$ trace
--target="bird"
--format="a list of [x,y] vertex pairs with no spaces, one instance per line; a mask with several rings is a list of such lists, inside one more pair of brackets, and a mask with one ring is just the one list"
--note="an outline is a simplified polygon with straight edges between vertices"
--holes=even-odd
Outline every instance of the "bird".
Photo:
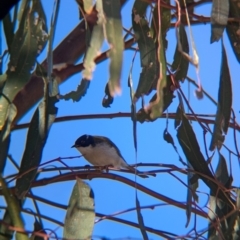
[[[102,166],[107,167],[111,166],[115,169],[126,169],[130,170],[135,173],[139,176],[143,178],[148,178],[148,176],[131,166],[126,162],[117,146],[108,138],[103,136],[95,136],[84,134],[76,140],[74,146],[73,144],[72,148],[76,148],[84,157],[88,162],[95,166]],[[150,174],[148,175],[157,176],[154,174]]]

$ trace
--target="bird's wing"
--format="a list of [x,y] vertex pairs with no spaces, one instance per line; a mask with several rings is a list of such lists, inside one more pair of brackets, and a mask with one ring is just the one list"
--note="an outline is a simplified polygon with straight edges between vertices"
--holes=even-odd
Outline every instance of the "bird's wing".
[[121,158],[126,162],[121,153],[119,149],[109,138],[101,136],[94,136],[94,138],[95,144],[99,144],[103,143],[103,142],[108,144],[110,147],[114,147]]

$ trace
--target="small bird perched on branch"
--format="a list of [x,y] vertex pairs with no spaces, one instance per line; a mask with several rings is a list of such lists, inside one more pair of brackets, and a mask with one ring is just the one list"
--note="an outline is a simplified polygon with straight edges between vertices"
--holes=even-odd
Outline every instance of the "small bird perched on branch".
[[[133,171],[131,172],[136,172],[137,175],[144,178],[148,178],[149,177],[145,174],[137,170],[133,167],[127,164],[123,157],[122,156],[119,149],[118,148],[109,138],[101,136],[95,136],[87,135],[85,134],[78,138],[72,148],[76,148],[84,157],[86,160],[95,166],[104,166],[108,167],[110,166],[114,168],[115,169],[127,169]],[[150,174],[148,175],[157,176],[154,174]]]

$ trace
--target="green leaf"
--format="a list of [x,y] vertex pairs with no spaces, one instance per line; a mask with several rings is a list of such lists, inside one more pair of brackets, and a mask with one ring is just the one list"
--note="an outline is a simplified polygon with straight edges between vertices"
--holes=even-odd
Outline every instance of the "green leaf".
[[[164,49],[167,49],[167,40],[166,38],[167,32],[169,29],[171,25],[171,12],[170,8],[166,8],[161,5],[160,6],[161,24],[161,35],[162,33],[163,43]],[[158,4],[156,4],[153,11],[153,17],[152,19],[151,28],[153,32],[153,38],[156,43],[159,29],[159,23],[158,8]],[[170,4],[170,0],[168,0],[164,2],[167,4]]]
[[0,77],[0,92],[5,83],[7,79],[7,74],[1,74]]
[[224,30],[226,26],[228,21],[229,9],[229,0],[213,0],[212,6],[211,19],[211,38],[210,42],[212,43],[219,40],[222,36]]
[[83,96],[85,96],[86,93],[88,88],[89,88],[90,82],[89,80],[83,79],[82,79],[81,83],[78,87],[76,91],[72,91],[64,95],[62,95],[61,94],[60,99],[68,100],[72,99],[72,100],[77,102],[80,101]]
[[36,60],[37,55],[43,50],[43,46],[46,44],[47,38],[47,34],[43,28],[43,22],[39,17],[43,15],[39,9],[39,3],[34,4],[36,0],[33,3],[31,12],[28,3],[24,10],[21,18],[21,22],[19,23],[19,27],[15,35],[11,46],[10,57],[10,61],[8,66],[7,75],[7,79],[3,88],[2,92],[0,96],[0,130],[2,129],[7,112],[8,106],[14,99],[16,95],[25,85],[29,79]]
[[11,127],[17,113],[17,112],[16,108],[14,104],[10,104],[8,109],[6,118],[5,123],[0,134],[0,150],[1,148],[0,155],[0,170],[1,174],[3,172],[7,157],[10,141],[10,135]]
[[86,183],[79,178],[77,180],[72,191],[68,206],[64,224],[64,230],[63,235],[64,239],[91,239],[92,234],[93,230],[95,217],[94,200],[94,195],[92,190],[87,183]]
[[13,225],[11,219],[10,215],[8,210],[6,208],[4,215],[2,219],[3,222],[7,224],[6,225],[4,224],[0,224],[0,234],[1,240],[9,240],[13,239],[13,237],[14,231],[10,230],[9,231],[8,225]]
[[113,102],[114,99],[111,95],[109,91],[108,82],[105,87],[105,95],[102,101],[102,106],[106,108],[110,107],[110,106]]
[[[54,105],[57,99],[51,96],[47,101],[43,101],[40,103],[33,116],[29,127],[26,144],[20,167],[19,173],[21,177],[17,179],[16,184],[16,193],[18,198],[22,199],[25,195],[29,189],[33,180],[36,178],[37,168],[40,163],[43,149],[47,139],[48,132],[51,126],[55,119],[57,113],[57,109]],[[47,112],[47,117],[45,111],[46,106],[45,105],[48,101]],[[47,125],[45,130],[45,122],[47,118]]]
[[[229,239],[229,237],[234,231],[235,226],[233,224],[238,214],[234,214],[236,213],[234,212],[231,214],[232,209],[228,207],[228,206],[225,201],[223,201],[215,196],[215,195],[211,190],[210,195],[209,210],[209,216],[211,220],[209,223],[209,229],[208,233],[209,239],[212,239],[219,238],[219,230],[221,231],[221,236],[224,236],[224,239]],[[231,188],[232,179],[229,175],[225,158],[222,156],[220,152],[219,153],[219,159],[217,167],[215,171],[215,175],[220,184],[222,184],[226,189],[230,190],[232,187]],[[222,219],[225,216],[229,216],[224,219],[226,220],[221,223],[221,224],[219,229],[215,229],[217,228],[212,224],[218,222],[218,219]],[[230,192],[225,191],[227,192],[226,193],[230,198]]]
[[83,78],[88,79],[88,80],[92,79],[92,73],[95,69],[96,64],[95,64],[94,60],[98,55],[101,47],[104,40],[103,28],[104,18],[101,0],[98,0],[96,3],[96,9],[98,13],[98,18],[97,25],[94,26],[92,33],[89,47],[88,47],[86,55],[84,59],[84,63]]
[[[171,67],[172,71],[176,71],[175,74],[175,80],[180,81],[184,81],[187,75],[189,64],[189,62],[179,50],[178,43],[177,43],[174,55],[174,60]],[[183,52],[189,54],[189,46],[187,37],[184,25],[180,24],[179,29],[179,34],[180,38],[179,40],[181,43]]]
[[9,52],[11,51],[11,45],[13,40],[14,34],[13,23],[11,21],[10,13],[9,13],[4,17],[3,22],[3,26],[6,40]]
[[226,194],[220,190],[218,184],[215,183],[215,179],[213,175],[209,169],[208,165],[204,158],[199,146],[196,136],[188,120],[181,107],[179,106],[178,105],[177,116],[181,117],[180,118],[175,120],[175,126],[177,125],[176,122],[180,122],[182,124],[178,125],[177,132],[177,137],[180,145],[185,155],[187,160],[191,165],[196,172],[201,173],[196,175],[210,188],[212,193],[216,196],[224,201],[228,204],[232,206],[232,202],[230,198],[228,198]]
[[[21,210],[18,202],[14,194],[11,193],[5,182],[5,181],[1,175],[0,178],[0,183],[2,190],[3,195],[7,204],[8,209],[10,217],[14,227],[22,229],[24,232],[24,224],[21,215]],[[27,234],[19,232],[17,232],[16,235],[16,240],[28,240]]]
[[[175,97],[172,90],[172,83],[171,78],[168,74],[167,79],[167,85],[164,89],[163,87],[163,112],[169,107]],[[142,123],[145,121],[153,121],[150,116],[150,111],[149,111],[143,107],[137,112],[137,120],[141,122]],[[154,102],[156,100],[157,96],[157,94],[155,94],[150,101],[150,103]]]
[[[240,63],[240,47],[239,28],[239,23],[234,21],[232,22],[228,22],[226,29],[227,34],[229,39],[234,53],[238,62]],[[238,1],[233,0],[229,0],[230,9],[229,10],[229,18],[240,18],[240,7]]]
[[226,52],[224,47],[222,43],[222,61],[221,66],[220,79],[218,95],[218,103],[217,110],[214,127],[211,143],[209,148],[212,152],[217,146],[220,149],[223,143],[225,138],[222,132],[226,134],[227,134],[230,119],[231,115],[232,97],[232,89],[231,80],[227,59]]
[[[83,0],[83,4],[84,10],[87,14],[90,14],[93,8],[93,0]],[[80,2],[79,0],[78,2]]]
[[120,78],[121,78],[122,64],[124,46],[122,34],[121,8],[121,4],[120,1],[112,0],[102,0],[103,5],[103,9],[106,20],[104,26],[104,31],[106,34],[105,38],[106,38],[110,46],[110,50],[108,54],[110,61],[110,77],[108,83],[109,91],[112,97],[113,96],[121,93]]
[[227,182],[228,184],[229,179],[229,175],[227,167],[227,164],[225,159],[221,153],[219,151],[219,159],[217,167],[215,173],[215,177],[216,175],[217,180],[225,186],[226,186]]
[[140,75],[139,82],[135,94],[135,99],[137,100],[143,95],[147,95],[153,90],[151,89],[156,89],[156,85],[159,73],[158,68],[158,62],[156,52],[156,46],[152,37],[150,33],[150,29],[148,25],[148,21],[144,17],[148,4],[148,3],[140,0],[136,0],[133,7],[132,12],[132,24],[135,35],[135,38],[138,44],[140,55],[140,59],[142,68],[142,72]]
[[[187,197],[187,204],[186,211],[187,221],[185,227],[187,227],[190,221],[191,216],[192,204],[192,199],[193,199],[198,202],[198,194],[197,196],[196,191],[198,187],[198,176],[196,179],[196,174],[190,171],[189,170],[187,174],[188,180]],[[190,163],[188,163],[188,168],[193,170],[193,169]]]
[[145,228],[144,221],[144,220],[141,213],[141,207],[137,196],[137,194],[135,199],[136,201],[137,214],[139,227],[140,229],[144,240],[148,240],[149,239]]
[[[234,226],[234,230],[232,234],[233,234],[233,240],[238,240],[240,237],[240,218],[238,212],[236,212],[234,217],[235,217],[232,222],[232,226]],[[236,202],[236,208],[239,209],[240,207],[240,190],[238,187],[236,190],[237,199]]]
[[158,46],[158,51],[161,50],[158,53],[160,61],[159,66],[160,64],[160,75],[157,83],[157,87],[156,100],[151,103],[150,103],[149,107],[151,120],[152,119],[154,120],[161,116],[164,110],[164,89],[165,89],[167,85],[167,81],[166,68],[167,68],[166,63],[165,50],[163,47],[162,34],[160,37],[159,35],[160,41],[160,50]]

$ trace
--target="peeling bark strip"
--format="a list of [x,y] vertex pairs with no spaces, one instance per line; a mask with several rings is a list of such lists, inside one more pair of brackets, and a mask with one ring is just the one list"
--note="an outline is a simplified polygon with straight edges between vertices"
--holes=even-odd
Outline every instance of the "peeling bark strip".
[[211,16],[211,28],[212,26],[211,34],[211,38],[210,42],[212,43],[219,40],[222,36],[224,30],[226,26],[228,21],[229,9],[229,0],[213,0]]

